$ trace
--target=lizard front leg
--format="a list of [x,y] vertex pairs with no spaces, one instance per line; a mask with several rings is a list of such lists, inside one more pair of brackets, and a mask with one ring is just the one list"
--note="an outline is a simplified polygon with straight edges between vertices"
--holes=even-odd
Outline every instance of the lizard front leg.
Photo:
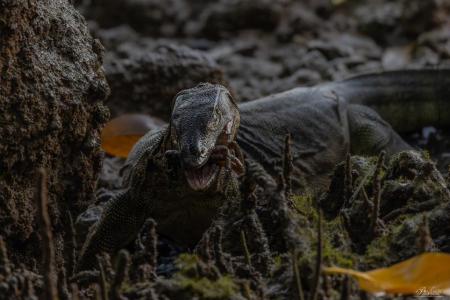
[[84,244],[76,267],[77,271],[80,271],[92,268],[96,265],[96,255],[102,252],[113,253],[119,250],[136,237],[150,212],[151,201],[153,197],[151,191],[154,186],[148,185],[153,181],[146,175],[155,174],[161,174],[161,169],[158,169],[156,162],[162,159],[154,156],[160,148],[163,139],[167,133],[166,129],[162,130],[154,133],[149,133],[138,142],[127,160],[127,163],[122,171],[124,178],[124,188],[111,199],[105,208],[99,221],[92,227]]
[[222,145],[215,146],[215,147],[211,155],[211,159],[216,160],[219,165],[228,169],[232,169],[239,177],[244,175],[245,171],[245,168],[243,155],[236,143],[232,143],[228,146]]
[[113,253],[126,245],[136,237],[147,216],[148,210],[144,202],[136,201],[137,199],[132,196],[135,194],[128,189],[119,193],[112,199],[103,212],[101,218],[91,229],[82,249],[76,268],[77,272],[84,270],[91,269],[96,266],[96,255],[102,252]]

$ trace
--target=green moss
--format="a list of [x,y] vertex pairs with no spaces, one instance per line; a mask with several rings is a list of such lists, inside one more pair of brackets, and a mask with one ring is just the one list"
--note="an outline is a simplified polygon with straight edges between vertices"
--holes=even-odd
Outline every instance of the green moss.
[[345,252],[340,249],[333,247],[330,242],[327,238],[325,238],[323,246],[323,254],[324,262],[329,265],[335,265],[337,266],[346,268],[350,268],[354,266],[354,260],[355,260],[349,251],[345,251]]
[[[329,265],[336,265],[342,267],[353,267],[355,260],[351,254],[350,246],[346,246],[350,244],[350,240],[345,230],[342,225],[339,217],[335,219],[330,221],[323,220],[323,254],[324,262]],[[306,261],[313,262],[315,260],[317,245],[317,223],[319,218],[317,209],[313,204],[314,199],[310,196],[294,196],[293,199],[294,205],[309,222],[309,227],[304,227],[298,228],[298,233],[302,238],[303,241],[310,241],[311,249],[308,253],[303,253],[302,257],[299,262],[300,265],[306,263]],[[331,241],[335,239],[337,233],[342,234],[342,245],[339,247],[335,247]]]
[[214,280],[204,276],[199,276],[197,270],[205,265],[202,266],[203,262],[195,255],[189,254],[181,254],[177,259],[176,264],[179,271],[175,274],[171,280],[179,288],[189,295],[199,297],[202,299],[228,299],[238,292],[238,286],[230,276],[222,276]]
[[381,265],[386,259],[386,255],[388,255],[389,249],[389,239],[388,235],[385,235],[372,241],[367,248],[365,257],[364,261],[364,265],[366,265],[370,267],[375,267]]
[[313,197],[309,195],[295,195],[291,198],[297,210],[303,215],[311,222],[314,222],[318,220],[318,214],[317,209],[313,204]]
[[428,150],[423,150],[422,153],[423,158],[427,160],[431,160],[431,156]]
[[218,279],[214,281],[209,279],[205,277],[201,277],[193,278],[187,277],[181,274],[177,274],[173,277],[175,281],[180,288],[187,290],[194,295],[196,295],[203,299],[228,299],[237,293],[238,289],[237,285],[231,278],[227,276],[223,276]]
[[[368,246],[364,258],[364,264],[370,268],[377,268],[385,265],[387,258],[395,260],[396,255],[393,254],[391,250],[392,241],[399,235],[402,229],[404,222],[397,220],[397,225],[392,225],[389,233],[382,236],[373,240]],[[407,219],[407,216],[402,216],[401,219]]]
[[344,227],[340,218],[337,218],[333,220],[328,222],[324,222],[323,226],[324,230],[323,248],[323,252],[324,262],[329,265],[337,265],[335,266],[350,268],[354,266],[355,258],[351,251],[351,242],[347,232]]
[[279,269],[282,265],[282,257],[279,255],[278,255],[273,258],[273,264],[274,270],[275,270]]
[[180,272],[185,273],[189,272],[196,269],[200,261],[198,257],[198,256],[190,254],[184,253],[179,255],[176,261],[176,265]]

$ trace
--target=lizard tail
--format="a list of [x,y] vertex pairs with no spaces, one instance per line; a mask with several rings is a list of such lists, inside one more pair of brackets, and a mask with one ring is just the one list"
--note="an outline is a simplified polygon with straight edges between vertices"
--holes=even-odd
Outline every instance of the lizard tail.
[[339,82],[333,86],[350,104],[360,104],[368,106],[377,111],[386,121],[390,123],[395,130],[401,132],[411,132],[427,126],[436,126],[442,128],[450,128],[450,69],[430,69],[423,70],[391,71],[358,76]]

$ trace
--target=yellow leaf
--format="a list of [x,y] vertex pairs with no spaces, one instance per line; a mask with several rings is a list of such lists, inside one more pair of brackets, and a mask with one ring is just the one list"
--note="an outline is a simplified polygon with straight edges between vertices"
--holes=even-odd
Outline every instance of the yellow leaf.
[[164,122],[156,118],[141,114],[127,114],[118,117],[108,122],[102,131],[101,137],[102,141],[101,145],[105,152],[111,155],[126,158],[134,145],[140,138],[148,132],[156,129],[162,126]]
[[386,268],[381,268],[366,272],[362,272],[350,269],[346,269],[337,267],[329,267],[324,269],[325,272],[331,274],[343,274],[352,276],[357,280],[361,288],[367,292],[425,296],[437,296],[450,295],[450,255],[443,253],[426,253],[414,257]]

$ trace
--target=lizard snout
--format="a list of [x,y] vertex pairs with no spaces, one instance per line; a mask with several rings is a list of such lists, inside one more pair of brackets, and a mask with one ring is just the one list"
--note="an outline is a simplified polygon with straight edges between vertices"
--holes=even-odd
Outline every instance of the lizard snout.
[[184,165],[188,168],[198,168],[204,165],[208,159],[208,148],[203,145],[198,145],[192,144],[187,147],[183,147],[181,151],[181,158]]

